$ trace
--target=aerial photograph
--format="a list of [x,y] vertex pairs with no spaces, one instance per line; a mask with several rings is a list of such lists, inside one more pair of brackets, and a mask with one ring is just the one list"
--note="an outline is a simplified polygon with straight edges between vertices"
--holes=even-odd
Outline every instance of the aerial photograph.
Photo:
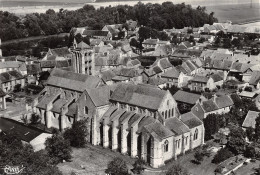
[[0,175],[260,175],[260,0],[0,0]]

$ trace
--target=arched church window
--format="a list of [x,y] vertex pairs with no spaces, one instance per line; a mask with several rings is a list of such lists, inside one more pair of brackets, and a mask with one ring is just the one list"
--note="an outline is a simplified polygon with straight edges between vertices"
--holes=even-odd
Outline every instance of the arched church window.
[[168,152],[168,147],[169,143],[167,139],[164,143],[164,152]]
[[198,138],[198,129],[196,129],[194,135],[194,140],[197,140]]

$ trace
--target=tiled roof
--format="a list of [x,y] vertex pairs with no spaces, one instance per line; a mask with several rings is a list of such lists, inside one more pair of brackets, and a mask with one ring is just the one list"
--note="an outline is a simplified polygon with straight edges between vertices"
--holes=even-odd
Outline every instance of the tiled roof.
[[71,54],[68,49],[68,47],[61,47],[63,48],[59,48],[51,49],[51,51],[52,55],[62,57],[68,57],[66,56]]
[[0,120],[0,129],[7,134],[11,132],[16,132],[18,134],[18,138],[28,143],[30,142],[37,137],[43,133],[45,133],[45,132],[39,129],[24,125],[24,124],[17,121],[6,118],[1,117]]
[[169,137],[174,135],[175,134],[166,127],[159,122],[156,122],[149,124],[143,127],[151,134],[156,134],[154,135],[153,136],[161,141],[161,140]]
[[41,68],[54,68],[56,65],[56,61],[54,60],[49,60],[45,61],[41,60],[40,62]]
[[232,106],[234,103],[232,99],[231,100],[230,96],[224,95],[223,96],[217,97],[215,99],[215,103],[217,104],[218,108],[223,108]]
[[173,68],[167,71],[163,74],[162,73],[161,77],[170,78],[178,79],[180,74],[180,73],[174,66]]
[[158,41],[157,39],[147,39],[143,41],[143,44],[156,45]]
[[200,119],[191,112],[187,112],[189,113],[182,114],[181,117],[181,121],[189,127],[189,129],[191,129],[198,126],[202,125],[203,123]]
[[202,108],[203,108],[205,112],[209,112],[214,111],[219,109],[219,108],[213,100],[211,99],[212,100],[204,101],[202,103]]
[[224,77],[220,76],[217,72],[216,74],[212,74],[210,77],[215,81],[213,82],[218,82],[224,79],[222,78]]
[[95,30],[84,30],[83,35],[92,36],[90,37],[95,36],[101,36],[105,37],[108,36],[109,32],[109,31]]
[[158,110],[159,106],[160,105],[162,100],[166,93],[166,91],[160,90],[147,86],[135,85],[127,83],[125,83],[117,86],[111,97],[111,100],[120,102],[137,106],[150,109],[157,110]]
[[90,49],[91,47],[87,44],[85,42],[81,41],[81,42],[77,44],[77,48],[80,49]]
[[158,86],[164,84],[168,82],[166,79],[153,77],[154,78],[150,78],[148,81],[148,84]]
[[260,113],[255,111],[248,111],[248,112],[244,121],[242,125],[242,127],[250,128],[249,127],[255,128],[256,121],[255,121],[257,117],[258,117]]
[[106,82],[109,81],[111,81],[113,77],[117,76],[116,75],[112,70],[108,70],[103,72],[102,72],[100,76],[100,78]]
[[197,75],[192,79],[190,80],[194,82],[198,82],[207,83],[208,82],[208,78],[204,76],[201,76]]
[[117,74],[118,76],[131,77],[131,78],[135,77],[140,76],[140,74],[137,69],[133,68],[121,68]]
[[99,107],[100,106],[108,105],[109,103],[110,93],[111,87],[106,85],[107,86],[102,86],[98,88],[90,89],[88,89],[86,90],[88,94],[92,100],[95,105],[95,106]]
[[69,89],[82,92],[86,89],[95,88],[96,88],[101,81],[99,78],[94,76],[76,73],[71,72],[62,70],[60,69],[54,69],[51,73],[51,74],[47,81],[47,84],[52,86]]
[[251,76],[249,83],[251,85],[257,85],[259,83],[260,79],[260,71],[254,71]]
[[239,92],[239,96],[252,98],[257,94],[254,92],[242,91],[240,94]]
[[7,82],[14,80],[18,80],[24,78],[22,74],[19,72],[15,70],[6,72],[0,74],[0,79],[2,83]]
[[200,99],[201,95],[187,92],[180,90],[176,92],[173,96],[173,97],[177,102],[181,102],[191,104],[193,105],[194,104]]
[[184,133],[186,133],[190,131],[188,127],[181,121],[178,118],[174,117],[172,118],[166,119],[165,122],[166,127],[172,131],[175,135],[180,135]]

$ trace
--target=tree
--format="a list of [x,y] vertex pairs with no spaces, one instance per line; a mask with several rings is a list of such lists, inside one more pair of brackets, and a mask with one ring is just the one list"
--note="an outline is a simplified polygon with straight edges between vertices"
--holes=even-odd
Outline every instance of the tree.
[[230,132],[229,138],[227,144],[227,146],[229,149],[231,151],[236,155],[243,153],[245,149],[246,144],[245,139],[246,135],[242,128],[238,127],[236,128],[232,128]]
[[223,38],[223,47],[226,48],[230,48],[231,46],[231,40],[229,38],[225,38],[224,40]]
[[233,153],[226,148],[221,148],[216,154],[213,159],[212,162],[212,163],[216,163],[216,164],[220,163],[229,158],[233,156]]
[[166,175],[187,175],[189,174],[187,170],[178,163],[173,164],[168,170],[167,169]]
[[246,132],[247,138],[250,140],[248,141],[252,141],[254,137],[254,130],[255,132],[254,128],[250,127],[248,128],[246,128]]
[[88,141],[87,139],[88,133],[88,129],[89,129],[87,124],[87,120],[82,120],[78,121],[75,121],[72,125],[72,127],[65,130],[64,134],[64,138],[68,140],[71,146],[76,147],[85,147]]
[[246,147],[244,154],[245,157],[250,158],[255,158],[256,156],[256,152],[255,148],[251,145],[250,145]]
[[26,168],[25,169],[22,174],[24,173],[29,174],[34,174],[36,173],[40,175],[62,175],[62,174],[58,169],[55,164],[53,164],[50,158],[44,151],[40,151],[34,152],[34,151],[30,145],[23,145],[21,141],[18,138],[19,135],[16,133],[10,133],[6,134],[0,133],[0,165],[22,165]]
[[196,162],[200,164],[201,162],[202,160],[203,162],[204,156],[201,150],[197,150],[194,155],[194,157],[196,161]]
[[46,147],[45,149],[47,150],[48,154],[52,159],[54,163],[58,163],[64,161],[62,160],[70,161],[71,157],[72,158],[71,154],[72,150],[71,148],[68,140],[65,140],[61,134],[52,134],[54,135],[50,138],[47,138],[46,142],[45,143]]
[[203,119],[205,130],[205,139],[207,140],[211,139],[213,134],[217,133],[220,127],[219,120],[219,115],[214,114],[210,114],[204,119]]
[[126,163],[122,158],[118,157],[115,158],[111,161],[109,162],[106,171],[105,169],[105,173],[113,175],[128,175],[129,173],[128,174],[128,169]]
[[133,167],[133,172],[139,174],[143,171],[144,171],[145,167],[144,169],[145,161],[142,159],[137,159],[134,164]]
[[260,114],[258,114],[258,116],[255,120],[255,137],[256,141],[259,141],[260,139]]
[[34,112],[31,116],[30,120],[30,124],[35,125],[39,124],[41,122],[41,118],[40,115],[39,115],[35,113]]

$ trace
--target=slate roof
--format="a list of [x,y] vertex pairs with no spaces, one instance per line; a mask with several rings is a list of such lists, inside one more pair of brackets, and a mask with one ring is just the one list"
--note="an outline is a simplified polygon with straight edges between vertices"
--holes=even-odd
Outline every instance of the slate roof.
[[114,92],[112,94],[110,99],[114,101],[116,101],[137,106],[154,110],[158,109],[161,102],[166,93],[166,91],[161,90],[147,86],[128,84],[130,83],[123,83],[119,85],[118,85]]
[[182,114],[180,119],[181,119],[182,122],[190,128],[188,129],[191,129],[198,126],[202,125],[203,123],[200,119],[191,112],[187,112],[189,113]]
[[188,92],[180,90],[178,90],[173,96],[174,99],[178,102],[180,102],[194,105],[199,99],[200,99],[201,95]]
[[14,70],[12,71],[4,72],[0,74],[0,79],[2,83],[8,82],[14,80],[18,80],[24,78],[23,75],[18,71]]
[[14,120],[6,118],[0,117],[0,129],[7,134],[11,132],[16,132],[18,134],[18,138],[24,141],[29,143],[30,142],[37,137],[43,133],[45,133],[45,132],[39,129],[28,126],[25,126],[24,124]]
[[135,77],[140,76],[140,74],[138,70],[134,68],[121,68],[118,73],[115,73],[119,76],[130,77],[132,78]]
[[165,120],[165,126],[169,129],[176,135],[180,135],[184,133],[186,133],[190,131],[188,127],[181,121],[178,118],[174,117],[173,118],[169,118]]
[[259,83],[260,79],[260,71],[254,71],[251,76],[249,83],[251,85],[257,85]]
[[66,71],[59,69],[53,69],[50,76],[47,81],[47,85],[63,88],[78,91],[83,92],[85,89],[96,88],[101,81],[100,78],[94,76]]
[[256,121],[255,121],[258,116],[259,116],[260,112],[252,111],[248,111],[248,112],[242,125],[242,127],[248,128],[250,127],[255,128]]
[[162,73],[161,77],[170,78],[178,79],[180,74],[180,73],[174,66],[173,68],[167,71],[163,74]]
[[148,84],[152,85],[157,86],[164,84],[168,82],[166,79],[162,78],[159,78],[153,77],[148,80]]

